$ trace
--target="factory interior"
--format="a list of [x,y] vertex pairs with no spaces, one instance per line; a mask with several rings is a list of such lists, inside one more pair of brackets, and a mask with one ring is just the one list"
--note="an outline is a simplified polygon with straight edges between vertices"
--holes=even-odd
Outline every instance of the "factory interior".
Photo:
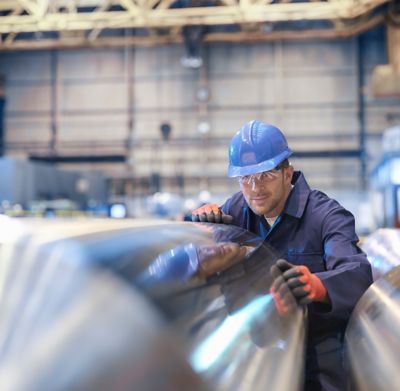
[[[400,390],[400,220],[400,0],[0,0],[0,390],[5,391],[390,391]],[[272,192],[253,199],[256,188],[272,187],[282,171],[282,192],[271,212],[263,209]],[[334,339],[342,361],[334,365],[336,357],[322,358],[327,338]],[[276,158],[274,139],[286,156],[270,166],[262,165]],[[255,167],[246,151],[263,154]],[[333,375],[323,365],[345,368]],[[309,358],[315,347],[317,365]]]

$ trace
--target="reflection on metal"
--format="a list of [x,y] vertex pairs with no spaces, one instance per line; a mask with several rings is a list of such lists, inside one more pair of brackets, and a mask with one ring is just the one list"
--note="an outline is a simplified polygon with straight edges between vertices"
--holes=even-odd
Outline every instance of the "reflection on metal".
[[[260,239],[237,227],[208,224],[107,220],[79,221],[23,221],[15,234],[2,236],[0,250],[0,382],[2,391],[77,390],[199,390],[250,390],[259,391],[267,389],[295,391],[301,389],[304,354],[304,315],[300,310],[285,317],[279,317],[269,292],[270,281],[269,268],[276,258],[273,250],[265,246]],[[11,221],[1,219],[2,229]]]
[[353,313],[346,333],[346,337],[355,391],[400,390],[400,374],[399,370],[400,358],[400,266],[399,265],[373,284],[361,298]]
[[[127,0],[78,0],[74,1],[62,0],[49,2],[45,0],[7,0],[0,2],[0,34],[8,34],[0,45],[1,49],[12,48],[41,48],[58,45],[62,47],[91,45],[96,42],[101,45],[130,44],[148,44],[181,42],[181,28],[185,26],[235,26],[235,32],[227,30],[223,39],[218,32],[211,29],[206,34],[206,39],[214,36],[214,40],[247,39],[283,39],[286,33],[295,38],[296,26],[290,26],[283,29],[281,25],[275,32],[275,25],[282,22],[313,21],[324,22],[323,30],[333,32],[337,36],[351,32],[358,22],[358,28],[366,28],[372,19],[371,12],[389,0],[345,0],[276,2],[263,0],[245,1],[240,0],[224,1],[194,2],[192,6],[169,0],[141,1]],[[136,29],[138,34],[126,41],[119,32],[122,29]],[[31,39],[18,39],[20,33],[38,33]],[[114,37],[104,37],[99,41],[102,31],[117,32]],[[317,26],[311,26],[310,30],[304,30],[305,34],[312,34],[312,28]],[[313,37],[319,37],[319,33],[314,32]],[[56,33],[46,37],[47,32]],[[29,40],[32,45],[28,46]]]
[[[207,379],[219,390],[263,390],[261,383],[266,389],[277,390],[302,390],[303,370],[302,364],[304,357],[303,344],[305,333],[303,314],[299,311],[288,318],[280,321],[276,317],[274,305],[271,295],[267,294],[256,298],[224,320],[211,334],[192,351],[190,358],[193,368]],[[270,340],[266,336],[266,331],[262,328],[269,328],[268,332]],[[248,335],[251,335],[252,343],[248,340]]]
[[365,239],[362,245],[363,250],[367,253],[368,258],[371,264],[374,280],[376,280],[398,265],[400,265],[400,229],[381,228],[372,234]]
[[205,372],[214,366],[220,359],[230,348],[236,339],[240,338],[241,335],[248,332],[253,321],[264,314],[272,300],[272,296],[268,294],[255,299],[244,307],[233,314],[220,324],[211,335],[207,338],[195,349],[190,358],[192,364],[197,371],[201,372]]

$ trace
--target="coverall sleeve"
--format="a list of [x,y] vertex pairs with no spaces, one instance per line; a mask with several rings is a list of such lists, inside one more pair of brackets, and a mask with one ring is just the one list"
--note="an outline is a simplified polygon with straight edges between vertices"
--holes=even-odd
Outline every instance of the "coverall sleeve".
[[326,215],[322,224],[322,233],[326,271],[322,272],[316,273],[323,283],[327,290],[331,303],[331,312],[351,312],[359,299],[372,282],[372,277],[371,266],[366,255],[357,245],[358,238],[355,232],[355,223],[353,215],[348,211],[340,206],[337,206]]
[[241,192],[237,192],[225,201],[221,207],[222,213],[232,216],[233,220],[231,224],[242,228],[247,229],[246,219],[246,215],[245,210],[247,205],[246,204],[243,196]]

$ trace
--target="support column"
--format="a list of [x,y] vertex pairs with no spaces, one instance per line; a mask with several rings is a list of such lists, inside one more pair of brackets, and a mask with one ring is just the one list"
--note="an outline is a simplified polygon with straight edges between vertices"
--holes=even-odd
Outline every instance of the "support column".
[[365,95],[364,91],[365,87],[365,70],[363,66],[364,48],[364,40],[362,35],[357,37],[356,46],[357,44],[357,92],[358,96],[357,103],[357,112],[359,127],[359,146],[360,154],[361,176],[361,181],[362,189],[365,190],[367,186],[367,171],[366,150],[365,133],[366,135],[365,120]]
[[5,150],[5,129],[4,125],[5,115],[4,113],[5,109],[5,79],[3,75],[0,75],[0,156],[1,158],[4,154]]

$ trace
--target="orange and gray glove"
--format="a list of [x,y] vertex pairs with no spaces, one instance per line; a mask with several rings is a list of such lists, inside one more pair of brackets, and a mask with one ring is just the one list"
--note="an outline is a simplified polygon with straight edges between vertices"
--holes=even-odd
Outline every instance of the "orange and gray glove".
[[297,302],[291,290],[283,276],[283,272],[275,265],[273,265],[270,270],[270,272],[273,278],[273,282],[270,289],[270,292],[274,300],[275,306],[279,315],[285,316],[294,311],[298,306]]
[[192,211],[192,222],[203,222],[216,223],[231,224],[233,220],[233,217],[229,215],[223,213],[220,207],[216,204],[207,204],[203,206]]
[[[274,276],[281,272],[281,277],[287,285],[298,304],[303,305],[308,304],[314,301],[319,302],[328,302],[329,300],[326,288],[318,276],[310,272],[310,271],[306,266],[302,265],[299,266],[293,265],[283,259],[279,259],[271,268],[271,274]],[[283,283],[279,277],[274,280],[271,290],[272,289],[276,289]]]

